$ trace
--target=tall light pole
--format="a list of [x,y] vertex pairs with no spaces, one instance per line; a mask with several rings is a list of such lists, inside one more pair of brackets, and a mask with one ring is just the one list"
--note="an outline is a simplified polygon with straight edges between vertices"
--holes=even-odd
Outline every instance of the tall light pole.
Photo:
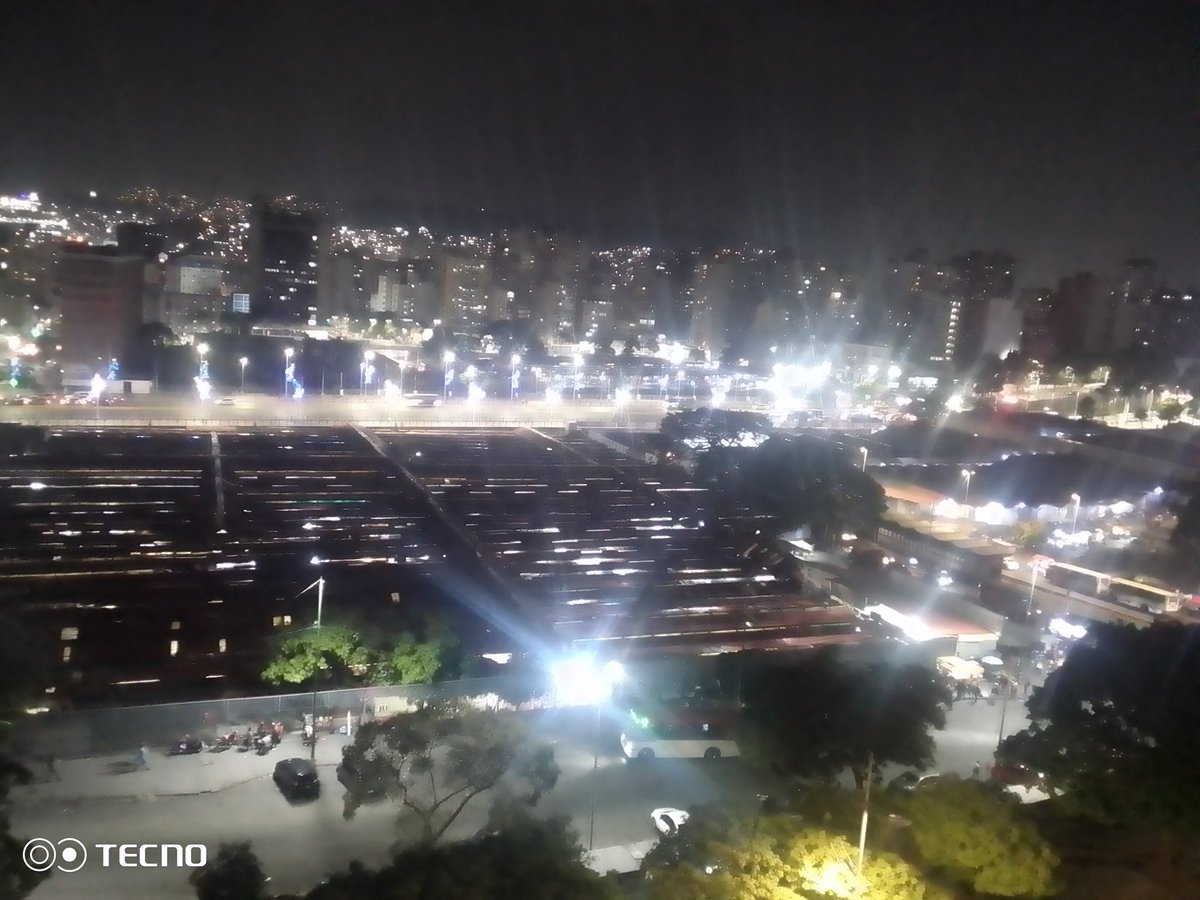
[[290,347],[284,348],[285,366],[283,378],[283,394],[286,399],[288,384],[293,371],[292,366],[292,360],[294,353],[294,349]]
[[246,367],[249,361],[248,358],[243,356],[239,360],[241,372],[241,385],[240,392],[244,394],[245,390],[245,375]]
[[208,372],[207,355],[210,347],[207,344],[202,342],[195,347],[199,356],[199,366],[198,377],[203,381],[208,381]]
[[972,469],[962,469],[961,473],[965,483],[963,499],[963,504],[967,505],[969,497],[969,492],[971,479],[976,472]]
[[862,454],[862,458],[861,471],[865,473],[866,466],[868,457],[868,448],[864,447],[859,447],[860,451]]
[[364,351],[362,363],[360,365],[360,395],[365,395],[365,386],[373,381],[374,371],[373,361],[376,355],[373,350],[369,350]]
[[1034,600],[1037,580],[1039,574],[1044,574],[1045,570],[1040,564],[1031,564],[1031,586],[1029,596],[1027,603],[1027,619],[1032,617],[1033,604]]
[[1073,520],[1072,525],[1072,534],[1076,533],[1081,500],[1079,493],[1072,493],[1071,498],[1074,504]]
[[511,357],[511,367],[512,365],[510,380],[510,400],[515,400],[518,380],[518,368],[521,362],[521,356],[515,352]]
[[581,354],[576,353],[573,357],[574,371],[574,382],[573,399],[578,400],[579,393],[580,371],[584,361]]
[[[315,627],[319,638],[321,632],[323,613],[323,600],[325,580],[321,575],[317,580],[301,591],[297,598],[313,588],[317,587],[317,612]],[[310,759],[315,759],[318,688],[316,673],[314,679],[312,698],[312,723],[313,731],[310,746]],[[313,556],[310,562],[314,565],[319,565],[321,561],[318,556]]]
[[456,358],[455,353],[451,350],[447,350],[443,352],[442,358],[444,367],[443,399],[447,399],[449,394],[449,389],[452,378],[452,365]]

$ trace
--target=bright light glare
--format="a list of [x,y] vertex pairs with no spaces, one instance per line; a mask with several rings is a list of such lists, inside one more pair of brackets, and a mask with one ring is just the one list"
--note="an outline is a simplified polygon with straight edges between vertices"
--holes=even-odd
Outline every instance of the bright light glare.
[[554,388],[547,388],[545,398],[547,404],[552,405],[556,405],[562,401],[561,392]]
[[626,388],[618,388],[615,392],[615,401],[617,405],[622,405],[631,401],[632,395],[630,391]]
[[581,655],[557,661],[550,666],[550,671],[559,703],[566,705],[592,705],[609,699],[614,686],[624,679],[625,673],[620,663],[612,660],[599,667],[593,656]]

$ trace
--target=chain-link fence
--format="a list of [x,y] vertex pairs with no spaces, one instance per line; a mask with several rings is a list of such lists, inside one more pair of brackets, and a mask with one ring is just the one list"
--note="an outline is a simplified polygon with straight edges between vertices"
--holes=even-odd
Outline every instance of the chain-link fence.
[[61,758],[125,751],[141,745],[161,746],[187,735],[208,739],[236,730],[279,721],[287,730],[299,730],[306,714],[315,713],[319,729],[331,730],[373,716],[376,705],[391,712],[418,707],[426,703],[459,700],[490,708],[541,705],[546,692],[544,678],[526,673],[429,684],[367,687],[304,693],[232,698],[141,706],[86,709],[47,713],[24,721],[17,731],[17,739],[26,751],[52,751]]

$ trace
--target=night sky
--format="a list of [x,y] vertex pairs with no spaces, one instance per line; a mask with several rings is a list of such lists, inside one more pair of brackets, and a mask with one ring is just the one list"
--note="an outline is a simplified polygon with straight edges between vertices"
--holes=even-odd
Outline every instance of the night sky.
[[1151,256],[1175,285],[1197,284],[1197,36],[1197,9],[1187,2],[846,2],[495,2],[156,2],[4,3],[0,15],[0,190],[118,190],[142,183],[197,193],[295,192],[347,203],[378,201],[402,221],[419,209],[485,210],[598,234],[670,243],[711,235],[787,247],[860,268],[922,245],[941,255],[978,247],[1008,250],[1019,258],[1023,284],[1038,284],[1083,267],[1111,275],[1128,255]]

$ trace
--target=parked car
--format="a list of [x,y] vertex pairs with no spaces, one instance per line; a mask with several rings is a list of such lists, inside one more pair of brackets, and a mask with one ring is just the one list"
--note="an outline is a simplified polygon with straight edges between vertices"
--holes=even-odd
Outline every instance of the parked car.
[[[356,790],[363,780],[363,776],[358,767],[358,761],[352,758],[344,758],[335,771],[339,782],[349,790]],[[365,799],[369,801],[382,799],[384,795],[382,789],[375,788],[367,790]]]
[[913,791],[926,787],[930,787],[942,780],[942,776],[937,773],[922,775],[913,771],[905,771],[892,780],[888,786],[889,790],[900,791]]
[[217,400],[215,404],[216,406],[220,406],[227,407],[236,405],[234,398],[230,397],[224,397]]
[[311,760],[302,758],[291,758],[280,761],[275,767],[273,774],[273,780],[283,795],[289,799],[315,798],[321,791],[316,766]]
[[657,831],[664,836],[669,836],[675,834],[681,826],[687,822],[689,818],[688,812],[680,809],[667,807],[653,810],[651,814],[651,821]]

